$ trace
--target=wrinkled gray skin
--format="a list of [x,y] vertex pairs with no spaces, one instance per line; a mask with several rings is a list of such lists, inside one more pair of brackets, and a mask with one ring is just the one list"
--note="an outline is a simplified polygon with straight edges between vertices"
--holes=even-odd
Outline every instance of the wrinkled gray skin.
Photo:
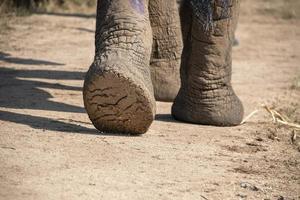
[[161,101],[173,101],[177,94],[180,87],[180,69],[181,57],[183,46],[182,36],[181,31],[179,11],[180,7],[180,3],[177,3],[176,0],[150,0],[149,5],[150,20],[153,34],[152,54],[150,61],[151,76],[154,90],[155,99]]
[[229,1],[229,15],[223,17],[221,0],[213,0],[213,29],[208,31],[204,27],[196,18],[191,7],[189,0],[184,0],[177,3],[177,0],[98,0],[97,15],[97,23],[95,41],[96,49],[95,58],[86,76],[83,92],[84,103],[88,114],[95,127],[101,131],[137,134],[145,133],[153,121],[155,114],[155,99],[169,101],[175,98],[172,108],[172,114],[175,119],[193,123],[222,126],[238,125],[241,121],[243,114],[243,106],[231,87],[231,51],[234,32],[237,20],[238,0]]

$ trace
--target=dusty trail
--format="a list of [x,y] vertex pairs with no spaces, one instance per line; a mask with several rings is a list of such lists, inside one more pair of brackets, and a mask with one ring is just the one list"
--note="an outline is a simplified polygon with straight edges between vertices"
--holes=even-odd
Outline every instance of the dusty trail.
[[[0,199],[164,199],[279,199],[281,195],[286,199],[300,199],[300,154],[296,145],[292,145],[290,140],[291,130],[273,125],[270,118],[262,112],[251,118],[249,122],[242,126],[227,128],[204,126],[181,123],[172,119],[169,113],[171,104],[158,102],[156,119],[148,132],[140,137],[132,137],[113,135],[102,135],[93,128],[84,110],[81,90],[84,74],[93,58],[94,48],[94,33],[95,19],[85,17],[45,15],[34,15],[23,19],[16,19],[7,31],[2,31],[0,37]],[[246,113],[250,113],[262,103],[275,105],[292,115],[299,112],[300,89],[291,89],[293,81],[300,73],[300,20],[283,20],[256,13],[255,7],[251,7],[248,0],[241,6],[245,13],[241,18],[237,35],[240,40],[240,46],[234,49],[233,81],[234,87],[244,103]]]

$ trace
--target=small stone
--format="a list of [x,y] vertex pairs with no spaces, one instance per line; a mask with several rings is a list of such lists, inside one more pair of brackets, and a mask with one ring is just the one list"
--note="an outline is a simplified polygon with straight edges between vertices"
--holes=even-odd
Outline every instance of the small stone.
[[252,184],[245,182],[241,182],[240,185],[242,188],[249,189],[253,191],[258,191],[259,189],[259,188]]
[[243,188],[246,188],[247,186],[247,184],[243,182],[241,184],[240,182],[240,186]]
[[247,198],[247,195],[243,194],[237,194],[238,197],[243,198]]
[[251,142],[247,142],[246,145],[251,146],[259,146],[261,145]]
[[283,200],[286,199],[282,196],[280,196],[276,199],[279,200]]

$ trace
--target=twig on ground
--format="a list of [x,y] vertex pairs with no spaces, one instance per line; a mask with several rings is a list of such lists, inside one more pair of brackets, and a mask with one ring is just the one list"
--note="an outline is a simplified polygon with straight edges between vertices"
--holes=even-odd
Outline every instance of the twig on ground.
[[[292,128],[299,129],[300,131],[300,125],[295,123],[290,122],[290,119],[287,119],[289,118],[283,115],[274,109],[271,108],[265,105],[262,105],[261,108],[262,108],[268,112],[271,116],[273,120],[274,123],[278,123]],[[252,117],[257,113],[261,110],[260,109],[256,109],[244,118],[240,124],[244,124],[245,123]]]
[[203,199],[208,200],[205,196],[201,195],[200,195]]
[[247,121],[254,115],[258,112],[259,112],[258,108],[257,110],[255,110],[245,117],[240,124],[243,124]]

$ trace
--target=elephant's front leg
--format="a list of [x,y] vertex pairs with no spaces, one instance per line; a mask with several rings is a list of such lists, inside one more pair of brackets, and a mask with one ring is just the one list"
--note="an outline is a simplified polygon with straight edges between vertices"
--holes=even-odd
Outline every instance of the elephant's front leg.
[[148,9],[148,0],[98,0],[97,13],[97,18],[95,42],[96,47],[95,58],[86,76],[83,90],[84,104],[88,114],[95,127],[101,131],[139,134],[147,131],[154,118],[155,112],[155,104],[149,66],[152,43],[152,35],[149,18]]
[[[213,25],[212,30],[209,30],[209,24],[203,25],[203,21],[198,18],[201,12],[197,13],[197,9],[192,9],[189,2],[193,0],[187,0],[182,7],[182,27],[185,34],[184,43],[183,59],[181,69],[181,76],[182,84],[179,93],[176,98],[172,108],[172,114],[177,119],[189,122],[212,125],[225,126],[237,125],[241,122],[243,115],[243,107],[241,102],[233,90],[231,84],[231,57],[234,21],[232,13],[237,9],[236,4],[236,0],[229,1],[219,0],[212,0],[212,18]],[[224,5],[228,3],[231,5]],[[192,13],[191,15],[186,13]]]

